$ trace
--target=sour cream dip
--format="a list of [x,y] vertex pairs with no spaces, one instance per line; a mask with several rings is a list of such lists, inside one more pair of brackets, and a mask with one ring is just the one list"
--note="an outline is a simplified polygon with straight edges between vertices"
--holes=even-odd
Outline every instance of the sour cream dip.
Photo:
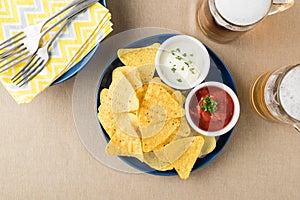
[[183,90],[192,88],[201,83],[206,77],[209,71],[210,67],[210,58],[207,50],[205,46],[198,40],[190,36],[184,35],[178,35],[170,38],[163,42],[158,51],[156,55],[155,66],[156,64],[156,70],[163,82],[172,87],[178,89]]

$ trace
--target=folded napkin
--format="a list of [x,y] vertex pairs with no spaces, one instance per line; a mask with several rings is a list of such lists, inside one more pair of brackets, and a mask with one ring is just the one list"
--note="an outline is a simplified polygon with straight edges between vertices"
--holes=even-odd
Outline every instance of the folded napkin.
[[[51,50],[51,57],[43,71],[27,84],[20,88],[11,82],[11,78],[17,73],[25,63],[22,63],[16,67],[15,67],[0,74],[0,81],[16,101],[18,103],[27,103],[52,84],[55,80],[81,60],[84,57],[102,40],[112,31],[112,23],[110,22],[111,16],[108,9],[98,3],[97,3],[76,17],[71,23],[57,39]],[[0,43],[10,37],[14,34],[19,32],[23,28],[32,24],[36,24],[48,18],[60,10],[73,0],[58,1],[60,0],[24,0],[20,1],[2,0],[0,8]],[[43,42],[48,41],[58,28],[57,28],[45,37]]]

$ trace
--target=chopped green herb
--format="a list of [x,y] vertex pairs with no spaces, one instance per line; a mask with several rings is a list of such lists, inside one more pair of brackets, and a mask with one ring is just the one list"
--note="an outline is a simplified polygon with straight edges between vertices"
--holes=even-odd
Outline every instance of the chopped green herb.
[[181,69],[183,72],[185,68],[184,67],[183,65]]
[[208,96],[202,101],[201,108],[206,112],[212,113],[215,112],[217,109],[217,104],[219,104],[210,97]]
[[174,55],[175,55],[175,50],[171,50],[171,54]]
[[195,68],[190,68],[190,72],[193,74],[195,74],[195,70],[194,72]]
[[178,47],[176,50],[177,52],[181,52],[181,51]]
[[174,74],[176,70],[176,68],[171,68],[171,70]]
[[188,62],[183,62],[189,67],[190,67]]
[[177,79],[178,82],[182,82],[182,79],[178,78],[180,79]]
[[189,55],[192,57],[195,55],[191,54]]
[[180,56],[179,56],[174,57],[178,60],[181,60],[184,59]]
[[185,53],[184,52],[183,57],[186,57],[188,55]]
[[192,62],[193,61],[189,60],[189,64],[192,64]]

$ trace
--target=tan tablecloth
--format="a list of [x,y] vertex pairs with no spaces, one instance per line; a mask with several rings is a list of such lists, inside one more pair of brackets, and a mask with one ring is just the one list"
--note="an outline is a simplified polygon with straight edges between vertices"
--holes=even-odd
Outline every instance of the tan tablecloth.
[[80,142],[73,122],[72,111],[72,89],[74,78],[51,88],[44,92],[31,103],[27,105],[17,105],[1,85],[0,88],[0,119],[1,123],[0,130],[1,137],[0,144],[0,199],[181,199],[300,199],[300,136],[290,127],[261,120],[254,112],[249,105],[248,93],[251,83],[260,73],[281,66],[300,63],[300,2],[296,1],[294,7],[288,11],[269,17],[254,29],[232,43],[226,44],[218,44],[206,39],[197,26],[195,13],[201,1],[193,0],[109,0],[108,4],[113,16],[114,34],[132,28],[152,26],[174,29],[198,38],[216,52],[229,68],[236,82],[241,105],[241,114],[239,122],[229,143],[221,154],[207,166],[193,173],[187,181],[183,181],[176,177],[161,177],[144,174],[136,175],[118,172],[104,166],[91,157]]

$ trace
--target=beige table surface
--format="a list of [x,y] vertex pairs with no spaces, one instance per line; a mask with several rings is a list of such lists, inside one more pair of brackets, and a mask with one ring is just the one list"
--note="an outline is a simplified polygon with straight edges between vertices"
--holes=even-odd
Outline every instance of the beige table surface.
[[208,165],[200,170],[193,172],[187,181],[183,181],[176,177],[161,177],[144,174],[136,175],[118,172],[104,166],[93,159],[81,144],[75,128],[72,116],[72,89],[74,78],[59,85],[50,88],[37,97],[32,103],[25,105],[17,105],[0,84],[0,135],[0,199],[154,199],[300,199],[300,136],[290,127],[264,121],[255,114],[249,105],[248,96],[249,87],[256,76],[263,72],[277,67],[300,62],[300,2],[296,1],[295,5],[289,11],[270,17],[239,39],[229,44],[218,44],[206,39],[197,26],[195,12],[201,0],[108,0],[108,6],[112,12],[114,27],[114,34],[129,29],[141,27],[163,27],[177,30],[196,37],[213,49],[227,65],[231,72],[236,83],[241,105],[241,116],[231,139],[222,153]]

